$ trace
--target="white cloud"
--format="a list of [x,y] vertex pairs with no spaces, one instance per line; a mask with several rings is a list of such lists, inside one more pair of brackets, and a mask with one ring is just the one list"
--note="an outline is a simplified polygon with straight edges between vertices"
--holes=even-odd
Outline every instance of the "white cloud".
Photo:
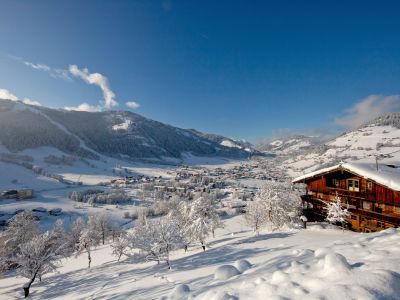
[[37,106],[42,106],[41,103],[35,100],[29,99],[30,98],[27,98],[23,99],[23,102],[26,104]]
[[69,68],[70,73],[76,77],[83,79],[86,83],[96,85],[100,87],[103,93],[103,104],[106,109],[109,109],[119,104],[115,100],[115,94],[110,88],[108,81],[106,77],[99,73],[89,73],[88,68],[79,69],[77,65],[70,65]]
[[342,117],[338,117],[335,119],[335,123],[341,126],[346,128],[351,129],[355,128],[369,121],[386,113],[400,110],[400,95],[392,95],[388,96],[378,95],[371,95],[356,103],[355,105],[350,108],[346,110],[346,115]]
[[12,94],[9,90],[5,89],[0,89],[0,99],[16,101],[21,101],[26,104],[38,106],[41,106],[41,103],[35,100],[34,100],[27,98],[22,99],[24,100],[20,100],[16,95]]
[[75,107],[65,107],[64,109],[68,110],[69,111],[80,111],[93,112],[97,112],[101,111],[101,107],[99,106],[93,106],[87,103],[83,103]]
[[0,89],[0,99],[10,100],[15,101],[19,100],[17,96],[16,96],[6,89]]
[[130,101],[125,103],[127,107],[132,109],[136,109],[140,107],[140,104],[134,101]]
[[26,61],[24,61],[24,64],[34,69],[39,70],[46,71],[48,72],[52,69],[48,66],[43,64],[36,64]]
[[14,59],[20,60],[27,66],[28,66],[36,70],[43,71],[47,73],[54,78],[59,78],[65,80],[71,80],[68,70],[56,68],[53,68],[47,65],[43,64],[37,64],[27,61],[23,60],[20,58],[16,58]]

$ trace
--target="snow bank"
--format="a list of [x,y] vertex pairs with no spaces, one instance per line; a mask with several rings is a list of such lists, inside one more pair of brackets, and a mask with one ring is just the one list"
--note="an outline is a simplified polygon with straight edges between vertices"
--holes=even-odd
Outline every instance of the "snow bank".
[[336,253],[329,253],[325,256],[324,263],[324,271],[325,275],[332,276],[337,276],[335,275],[341,276],[348,275],[351,270],[351,267],[344,256],[340,254]]
[[235,267],[236,267],[238,271],[242,273],[251,268],[252,266],[250,262],[244,259],[242,260],[235,261],[234,266]]
[[161,297],[160,300],[180,300],[187,299],[188,296],[190,292],[191,291],[189,286],[185,284],[180,284],[176,286],[175,287],[169,295],[170,296],[165,297]]
[[[223,299],[227,295],[236,299],[351,299],[398,299],[400,289],[399,260],[395,257],[400,254],[400,250],[395,246],[396,242],[400,242],[400,229],[389,229],[381,232],[367,235],[359,235],[359,238],[347,241],[333,240],[333,245],[315,249],[294,249],[288,254],[262,263],[257,265],[238,277],[211,288],[205,288],[197,294],[196,299]],[[237,261],[234,265],[242,273],[241,267],[244,261]],[[326,234],[334,234],[335,230],[325,230]],[[227,269],[233,266],[221,266]]]
[[214,279],[219,280],[224,280],[228,279],[232,277],[240,274],[240,271],[235,267],[231,265],[222,265],[216,269],[214,276]]

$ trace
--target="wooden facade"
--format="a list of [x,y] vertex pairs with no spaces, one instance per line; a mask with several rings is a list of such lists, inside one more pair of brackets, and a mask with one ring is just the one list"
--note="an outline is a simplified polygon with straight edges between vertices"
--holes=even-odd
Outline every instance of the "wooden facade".
[[339,167],[336,169],[301,180],[307,185],[307,194],[302,196],[304,212],[309,220],[321,220],[325,219],[326,211],[326,203],[330,201],[335,201],[336,192],[341,199],[341,203],[348,208],[351,213],[348,223],[350,228],[357,231],[368,232],[378,231],[387,228],[396,227],[400,226],[400,191],[395,191],[372,180],[365,178],[359,175]]

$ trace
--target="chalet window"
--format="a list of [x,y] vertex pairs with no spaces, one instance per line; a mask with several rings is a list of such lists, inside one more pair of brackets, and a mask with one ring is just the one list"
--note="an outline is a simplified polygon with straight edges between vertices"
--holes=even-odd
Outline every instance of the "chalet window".
[[353,220],[357,220],[357,216],[355,215],[351,215],[351,219]]
[[372,190],[372,183],[373,182],[369,181],[367,183],[367,190],[370,191]]
[[332,184],[333,186],[338,187],[339,185],[339,180],[337,179],[332,179]]
[[360,187],[359,184],[359,180],[355,179],[349,179],[347,180],[348,190],[351,191],[359,192],[360,189],[358,188]]

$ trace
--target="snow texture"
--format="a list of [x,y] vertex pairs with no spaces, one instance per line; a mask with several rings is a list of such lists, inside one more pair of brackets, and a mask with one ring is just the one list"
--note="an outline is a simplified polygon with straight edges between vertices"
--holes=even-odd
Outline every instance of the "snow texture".
[[215,270],[214,279],[219,280],[226,280],[234,276],[236,276],[240,274],[240,271],[235,267],[231,265],[222,265]]

